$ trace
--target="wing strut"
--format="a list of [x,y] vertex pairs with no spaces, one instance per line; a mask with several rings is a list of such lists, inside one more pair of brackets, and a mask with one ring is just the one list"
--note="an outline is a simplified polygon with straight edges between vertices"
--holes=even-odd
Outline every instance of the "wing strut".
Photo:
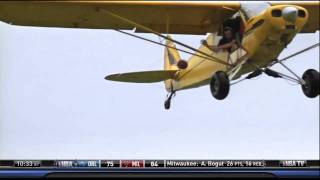
[[268,66],[270,67],[278,63],[280,63],[289,59],[295,56],[305,52],[314,48],[320,45],[318,44],[320,43],[317,43],[304,49],[295,53],[284,58],[280,60],[275,61]]
[[210,60],[218,63],[233,67],[235,65],[233,65],[222,60],[218,58],[212,56],[204,52],[200,51],[197,49],[180,42],[173,39],[169,37],[162,35],[162,34],[155,31],[149,28],[137,23],[132,21],[128,19],[118,15],[105,9],[101,9],[103,10],[108,14],[127,23],[139,28],[147,32],[149,32],[159,36],[165,39],[176,43],[184,47],[199,53],[208,57],[210,57]]
[[188,54],[200,57],[204,59],[209,60],[211,61],[210,57],[204,56],[198,54],[192,53],[192,52],[181,49],[175,47],[169,46],[168,45],[157,42],[150,39],[145,38],[131,33],[126,32],[121,30],[115,29],[115,31],[125,34],[129,36],[131,36],[135,38],[136,38],[149,42],[165,47],[172,49],[174,49]]

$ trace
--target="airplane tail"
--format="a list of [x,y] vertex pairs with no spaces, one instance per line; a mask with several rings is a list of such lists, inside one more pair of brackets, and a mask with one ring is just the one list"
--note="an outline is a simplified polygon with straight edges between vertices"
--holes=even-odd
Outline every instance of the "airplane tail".
[[[164,51],[164,70],[178,70],[177,65],[178,61],[181,60],[180,54],[179,54],[178,50],[174,49],[175,48],[176,48],[175,44],[171,41],[170,40],[166,40],[166,45],[174,48],[170,48],[166,47]],[[169,79],[164,81],[166,90],[169,92],[171,92],[173,89],[173,83],[171,79]],[[171,38],[169,35],[167,36],[170,38]]]
[[173,87],[173,80],[176,76],[176,74],[179,70],[180,69],[184,69],[187,67],[187,63],[181,59],[179,52],[175,49],[175,45],[172,41],[168,40],[167,39],[166,44],[167,46],[174,47],[172,48],[165,47],[164,58],[164,70],[147,71],[133,72],[122,73],[112,74],[105,77],[106,80],[117,81],[121,82],[142,83],[153,83],[163,81],[165,82],[165,87],[168,92],[172,92],[174,88]]
[[[177,68],[177,66],[176,66],[179,60],[181,60],[181,59],[180,55],[178,51],[179,50],[173,49],[177,47],[175,45],[172,41],[168,40],[166,42],[167,47],[168,46],[172,47],[174,48],[170,48],[166,47],[165,49],[164,56],[164,69],[167,70],[176,70]],[[172,38],[169,35],[167,36],[170,38]]]

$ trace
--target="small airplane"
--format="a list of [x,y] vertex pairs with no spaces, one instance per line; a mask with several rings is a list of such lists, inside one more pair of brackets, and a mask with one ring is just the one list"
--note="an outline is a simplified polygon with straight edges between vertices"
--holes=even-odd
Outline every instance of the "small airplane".
[[[219,100],[225,99],[229,95],[230,86],[243,80],[256,77],[264,73],[272,77],[286,79],[301,85],[304,94],[311,99],[319,96],[319,70],[312,69],[306,70],[301,78],[283,63],[293,57],[314,48],[318,47],[319,43],[315,44],[282,59],[277,59],[280,54],[294,38],[299,33],[313,33],[319,30],[319,13],[320,5],[319,1],[267,2],[229,2],[209,1],[205,2],[189,1],[77,1],[70,0],[60,1],[39,1],[0,1],[0,20],[15,25],[49,27],[105,29],[113,29],[121,33],[153,43],[164,46],[164,70],[122,73],[107,75],[105,79],[115,81],[137,83],[152,83],[164,81],[166,89],[169,93],[164,104],[165,110],[170,108],[171,100],[177,91],[209,85],[213,97]],[[226,27],[232,27],[237,47],[229,51],[223,49],[216,51],[209,47],[216,47]],[[183,34],[202,35],[209,34],[203,44],[197,49],[174,39],[168,34]],[[166,40],[165,44],[142,37],[137,33],[152,33]],[[288,70],[291,76],[271,69],[274,64],[279,64]],[[179,52],[192,54],[188,61],[181,59]],[[134,30],[134,34],[123,30]],[[183,49],[177,48],[176,44],[185,48]]]

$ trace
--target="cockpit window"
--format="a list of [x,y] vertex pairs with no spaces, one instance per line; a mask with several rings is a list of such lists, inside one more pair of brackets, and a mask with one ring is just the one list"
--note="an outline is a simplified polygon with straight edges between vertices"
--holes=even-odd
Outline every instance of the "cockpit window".
[[247,21],[253,17],[254,17],[262,13],[271,6],[268,2],[242,2],[241,5],[241,11],[244,15],[246,20]]

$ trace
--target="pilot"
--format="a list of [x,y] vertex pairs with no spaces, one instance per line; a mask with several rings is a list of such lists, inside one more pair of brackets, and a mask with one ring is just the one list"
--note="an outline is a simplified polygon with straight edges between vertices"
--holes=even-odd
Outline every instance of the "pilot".
[[223,37],[219,42],[217,46],[212,45],[214,46],[208,45],[208,44],[206,40],[203,40],[201,41],[202,45],[203,45],[215,52],[217,52],[221,50],[225,50],[229,52],[231,52],[237,48],[236,38],[235,37],[232,28],[227,26],[226,28],[225,26],[223,33]]

